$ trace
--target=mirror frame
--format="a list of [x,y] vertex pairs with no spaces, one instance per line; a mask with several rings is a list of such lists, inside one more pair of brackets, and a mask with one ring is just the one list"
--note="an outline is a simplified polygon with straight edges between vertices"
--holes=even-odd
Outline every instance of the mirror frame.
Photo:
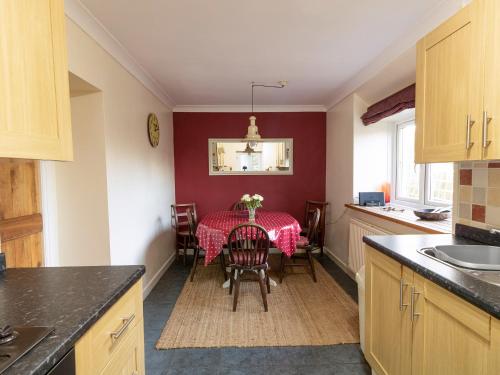
[[250,175],[293,175],[294,154],[293,149],[293,138],[268,138],[257,141],[263,143],[277,142],[281,142],[285,141],[290,143],[290,168],[286,171],[251,171],[247,172],[237,171],[213,171],[212,164],[211,144],[214,142],[238,142],[245,143],[249,141],[245,139],[235,138],[208,138],[208,158],[209,176],[226,176],[231,175],[235,176]]

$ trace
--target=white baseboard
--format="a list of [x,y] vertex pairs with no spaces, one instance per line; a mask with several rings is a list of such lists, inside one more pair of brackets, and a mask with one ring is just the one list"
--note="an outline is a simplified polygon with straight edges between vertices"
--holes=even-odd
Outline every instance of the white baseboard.
[[156,285],[161,278],[170,266],[171,266],[175,259],[175,250],[167,259],[164,263],[147,284],[143,287],[143,300],[145,299]]
[[355,274],[348,266],[348,265],[335,255],[329,248],[325,246],[324,249],[325,254],[335,263],[352,279],[355,280]]

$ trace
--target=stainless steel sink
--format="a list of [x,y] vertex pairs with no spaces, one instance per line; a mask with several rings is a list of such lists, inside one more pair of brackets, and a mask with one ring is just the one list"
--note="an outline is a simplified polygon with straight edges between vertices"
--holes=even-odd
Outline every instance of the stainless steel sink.
[[421,253],[435,258],[444,262],[461,268],[465,268],[474,270],[495,271],[500,271],[500,247],[484,245],[443,245],[430,248],[425,248],[420,250]]
[[452,267],[466,274],[491,284],[500,285],[500,251],[500,247],[489,246],[485,245],[444,245],[442,246],[430,247],[417,250],[420,253],[437,261]]

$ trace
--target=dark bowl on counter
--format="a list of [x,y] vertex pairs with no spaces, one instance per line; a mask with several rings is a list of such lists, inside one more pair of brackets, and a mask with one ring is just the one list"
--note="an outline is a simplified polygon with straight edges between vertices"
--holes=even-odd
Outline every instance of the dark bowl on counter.
[[436,212],[432,212],[436,209],[430,208],[432,209],[423,209],[415,210],[413,211],[416,216],[423,220],[434,221],[445,220],[449,218],[450,212],[451,211]]

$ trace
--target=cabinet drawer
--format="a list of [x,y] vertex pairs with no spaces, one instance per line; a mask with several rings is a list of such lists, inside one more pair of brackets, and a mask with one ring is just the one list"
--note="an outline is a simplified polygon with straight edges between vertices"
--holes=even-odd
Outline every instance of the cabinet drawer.
[[100,374],[101,375],[144,375],[145,372],[144,365],[143,333],[142,328],[143,323],[142,319],[129,333],[124,339],[125,340],[118,344],[112,358]]
[[78,375],[93,374],[98,374],[110,361],[115,352],[121,347],[121,342],[127,341],[130,336],[136,327],[142,332],[143,329],[142,324],[143,317],[142,304],[142,282],[139,281],[107,311],[77,343],[75,347]]

